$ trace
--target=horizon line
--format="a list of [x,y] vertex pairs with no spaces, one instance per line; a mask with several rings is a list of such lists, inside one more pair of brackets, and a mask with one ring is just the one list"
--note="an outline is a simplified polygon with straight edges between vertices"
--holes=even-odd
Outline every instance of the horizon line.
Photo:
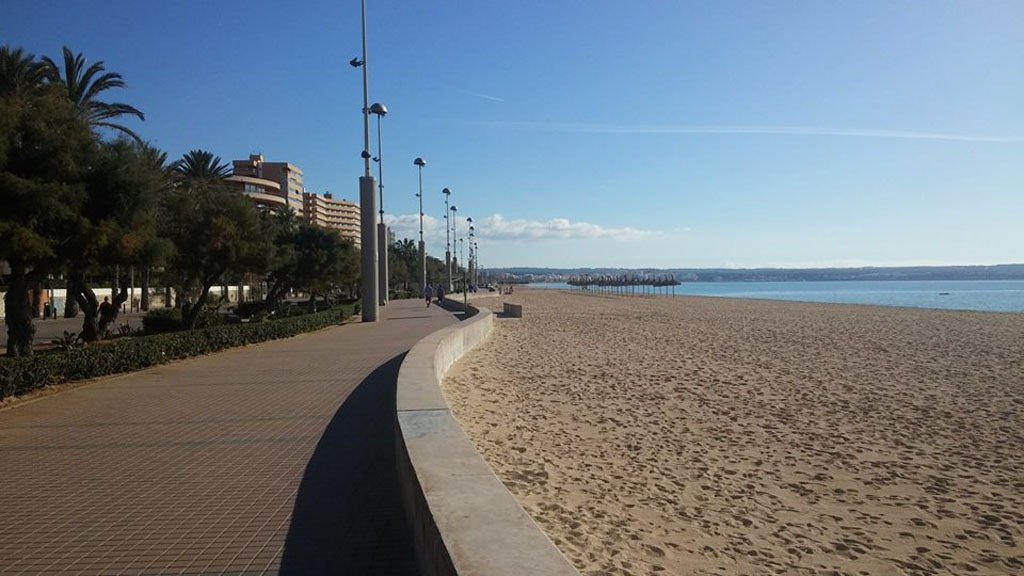
[[933,264],[911,265],[873,265],[851,266],[802,267],[768,266],[732,267],[725,266],[711,267],[644,267],[598,266],[557,267],[545,266],[494,266],[486,267],[490,270],[518,269],[559,270],[601,269],[618,270],[653,270],[658,271],[681,270],[725,270],[740,271],[763,270],[853,270],[876,269],[942,268],[989,268],[1005,266],[1024,266],[1024,262],[1013,263],[985,264]]

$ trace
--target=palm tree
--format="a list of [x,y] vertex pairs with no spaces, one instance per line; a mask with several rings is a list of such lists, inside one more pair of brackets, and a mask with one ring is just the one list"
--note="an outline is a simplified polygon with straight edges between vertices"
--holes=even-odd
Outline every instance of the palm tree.
[[86,60],[82,54],[73,54],[69,47],[63,47],[64,65],[63,71],[49,56],[42,59],[43,75],[47,82],[55,84],[60,83],[66,87],[69,99],[74,103],[81,116],[93,127],[104,127],[117,130],[140,142],[140,137],[127,127],[109,121],[115,118],[126,115],[133,115],[144,121],[144,114],[132,106],[121,103],[107,103],[96,100],[100,93],[112,88],[120,88],[126,86],[120,74],[106,71],[102,61],[96,62],[86,68]]
[[167,153],[155,147],[148,143],[140,143],[137,149],[143,164],[146,166],[163,172],[169,176],[171,173],[172,166],[167,164]]
[[217,182],[231,175],[231,167],[227,164],[222,162],[221,158],[208,151],[197,149],[190,151],[174,164],[173,170],[178,179],[195,184]]
[[288,206],[275,211],[273,218],[281,233],[292,235],[298,228],[301,221],[295,210]]
[[40,85],[43,78],[43,65],[35,59],[34,55],[25,53],[22,48],[12,48],[4,44],[0,49],[0,96],[15,94],[23,90]]

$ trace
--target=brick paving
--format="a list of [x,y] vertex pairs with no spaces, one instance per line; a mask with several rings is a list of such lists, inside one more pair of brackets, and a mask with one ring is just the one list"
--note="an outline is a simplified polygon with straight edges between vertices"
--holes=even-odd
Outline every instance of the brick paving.
[[394,383],[402,355],[422,336],[457,321],[454,315],[416,300],[393,302],[383,309],[381,322],[337,327],[283,341],[262,344],[111,378],[0,412],[0,575],[72,574],[413,574],[415,568],[398,493],[393,444]]

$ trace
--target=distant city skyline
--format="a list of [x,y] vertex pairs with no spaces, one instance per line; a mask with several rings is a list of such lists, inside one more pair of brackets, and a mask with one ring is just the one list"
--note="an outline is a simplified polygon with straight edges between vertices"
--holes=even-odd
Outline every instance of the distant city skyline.
[[[765,3],[474,2],[390,3],[368,0],[370,100],[385,103],[384,208],[398,238],[419,238],[416,157],[422,157],[427,252],[444,257],[443,187],[451,188],[461,236],[473,217],[483,267],[828,267],[991,264],[1024,262],[1024,34],[1024,4],[1018,1],[821,3],[808,0]],[[115,0],[89,6],[67,0],[43,3],[16,0],[6,3],[0,42],[54,58],[64,44],[124,76],[127,87],[108,96],[143,110],[146,122],[129,121],[131,128],[176,159],[192,148],[206,148],[227,162],[256,152],[303,169],[307,191],[356,201],[362,165],[361,74],[347,63],[360,53],[359,1],[313,2],[286,7],[270,1],[154,4]]]

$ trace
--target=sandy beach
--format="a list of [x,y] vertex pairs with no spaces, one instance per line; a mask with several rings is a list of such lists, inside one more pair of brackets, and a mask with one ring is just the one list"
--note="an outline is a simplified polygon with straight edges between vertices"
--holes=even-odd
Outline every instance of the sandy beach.
[[[583,574],[1024,574],[1024,315],[689,297],[627,298],[518,288],[503,300],[524,304],[524,319],[498,319],[491,338],[454,366],[444,384],[447,397],[464,428],[500,478],[553,541]],[[501,300],[493,297],[480,302],[499,310]]]

